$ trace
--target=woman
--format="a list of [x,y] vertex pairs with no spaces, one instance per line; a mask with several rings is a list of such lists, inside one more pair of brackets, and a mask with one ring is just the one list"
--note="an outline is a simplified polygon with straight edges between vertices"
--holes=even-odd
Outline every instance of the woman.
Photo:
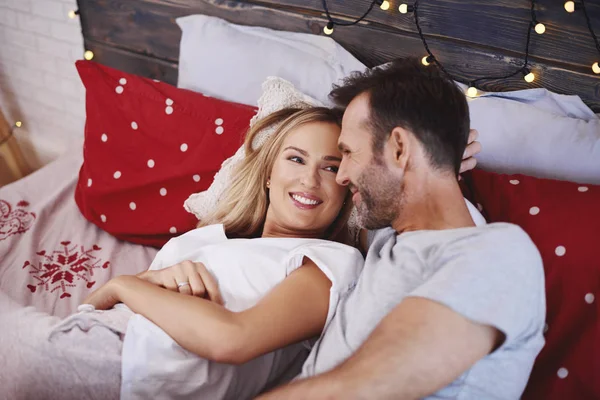
[[[356,249],[330,240],[341,232],[351,208],[347,188],[337,185],[335,178],[341,159],[337,146],[340,116],[338,112],[323,108],[287,109],[275,113],[256,124],[248,133],[245,143],[246,155],[229,190],[211,217],[201,223],[201,227],[170,241],[158,254],[149,271],[136,276],[118,276],[89,296],[82,312],[60,321],[48,316],[32,315],[10,311],[14,323],[23,327],[25,320],[36,334],[12,346],[28,364],[27,374],[18,373],[9,383],[20,397],[69,398],[118,398],[147,398],[202,396],[206,398],[250,398],[285,376],[294,376],[307,353],[308,339],[318,336],[335,307],[337,298],[352,286],[362,267],[362,257]],[[262,129],[278,123],[277,131],[256,151],[250,144]],[[103,313],[121,301],[137,315],[130,319],[130,311],[119,308]],[[48,365],[43,371],[30,366],[38,363]],[[28,345],[34,353],[26,355]]]

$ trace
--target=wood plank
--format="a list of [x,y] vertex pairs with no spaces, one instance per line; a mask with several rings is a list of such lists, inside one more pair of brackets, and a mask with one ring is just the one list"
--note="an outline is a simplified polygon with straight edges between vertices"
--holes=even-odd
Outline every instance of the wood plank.
[[[121,48],[127,52],[156,57],[172,66],[176,64],[180,32],[174,21],[175,17],[196,13],[217,16],[239,24],[253,25],[299,32],[320,33],[326,21],[317,13],[300,14],[289,8],[270,8],[232,1],[216,0],[193,1],[189,0],[171,0],[167,3],[162,0],[129,0],[125,2],[110,0],[106,1],[86,1],[82,13],[82,24],[86,39],[105,46]],[[398,57],[423,56],[424,50],[419,38],[414,34],[373,23],[349,27],[337,27],[333,35],[334,39],[354,54],[369,67]],[[498,53],[487,48],[439,37],[432,37],[429,41],[432,49],[438,58],[457,79],[467,82],[480,76],[503,75],[515,68],[522,60],[520,56],[509,53]],[[493,91],[521,89],[542,86],[559,93],[578,94],[593,107],[600,111],[600,79],[588,73],[589,67],[545,62],[533,62],[534,69],[538,71],[540,78],[532,85],[525,82],[520,78],[499,82],[482,83],[482,89]],[[108,65],[116,66],[118,56],[115,52],[110,60]],[[134,68],[142,71],[151,67],[139,65]],[[96,55],[96,59],[105,62],[104,57]]]
[[178,73],[176,62],[160,60],[146,55],[140,54],[127,50],[117,48],[89,39],[85,39],[85,48],[93,51],[94,55],[94,61],[99,62],[107,66],[140,76],[159,80],[170,84],[176,86]]
[[[525,48],[527,29],[530,19],[530,0],[428,0],[420,2],[419,13],[422,28],[426,36],[442,39],[457,40],[487,47],[495,51],[502,50],[521,54]],[[573,64],[588,67],[599,57],[588,29],[582,12],[571,14],[565,12],[562,1],[550,0],[538,0],[536,8],[538,20],[546,25],[547,30],[543,35],[533,34],[531,50],[532,57],[541,61]],[[397,5],[404,1],[390,1],[393,5],[389,11],[381,10],[376,6],[365,21],[417,34],[413,14],[402,15],[397,10]],[[363,14],[369,7],[371,0],[327,0],[328,8],[332,14],[354,19]],[[322,0],[257,0],[261,4],[267,4],[274,7],[290,6],[323,14]],[[587,2],[586,6],[592,20],[592,24],[600,29],[600,3]]]

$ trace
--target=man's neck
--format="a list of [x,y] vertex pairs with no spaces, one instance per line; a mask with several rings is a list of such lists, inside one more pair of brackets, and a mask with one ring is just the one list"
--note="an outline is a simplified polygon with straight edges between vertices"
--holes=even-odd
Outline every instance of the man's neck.
[[399,233],[420,230],[435,230],[452,229],[475,226],[465,202],[458,184],[454,178],[445,176],[433,175],[422,175],[420,176],[407,176],[406,187],[407,191],[401,209],[401,213],[396,220],[392,223],[392,227]]

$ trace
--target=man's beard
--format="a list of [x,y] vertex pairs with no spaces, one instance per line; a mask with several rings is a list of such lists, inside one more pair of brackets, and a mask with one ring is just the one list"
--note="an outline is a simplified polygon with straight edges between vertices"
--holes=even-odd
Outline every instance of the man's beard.
[[401,211],[402,199],[404,188],[404,184],[403,179],[393,176],[386,166],[380,163],[372,162],[363,172],[358,179],[356,187],[360,193],[361,201],[356,207],[358,224],[365,229],[373,230],[391,226],[393,221],[396,220]]

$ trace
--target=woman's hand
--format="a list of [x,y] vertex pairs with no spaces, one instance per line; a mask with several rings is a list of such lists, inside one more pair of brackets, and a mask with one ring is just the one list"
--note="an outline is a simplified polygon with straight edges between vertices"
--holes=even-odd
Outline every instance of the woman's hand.
[[90,294],[84,301],[83,304],[90,304],[94,306],[97,310],[107,310],[113,307],[118,303],[121,302],[118,295],[118,287],[123,277],[117,277],[112,279],[104,285]]
[[183,294],[196,296],[210,300],[219,304],[223,304],[223,300],[219,290],[217,282],[202,262],[183,261],[183,262],[161,270],[151,270],[140,273],[137,277],[151,283],[169,290]]
[[481,151],[481,143],[477,141],[479,135],[477,130],[471,129],[469,135],[468,140],[468,144],[463,155],[463,157],[460,168],[460,173],[462,173],[474,169],[477,164],[477,160],[473,157]]

